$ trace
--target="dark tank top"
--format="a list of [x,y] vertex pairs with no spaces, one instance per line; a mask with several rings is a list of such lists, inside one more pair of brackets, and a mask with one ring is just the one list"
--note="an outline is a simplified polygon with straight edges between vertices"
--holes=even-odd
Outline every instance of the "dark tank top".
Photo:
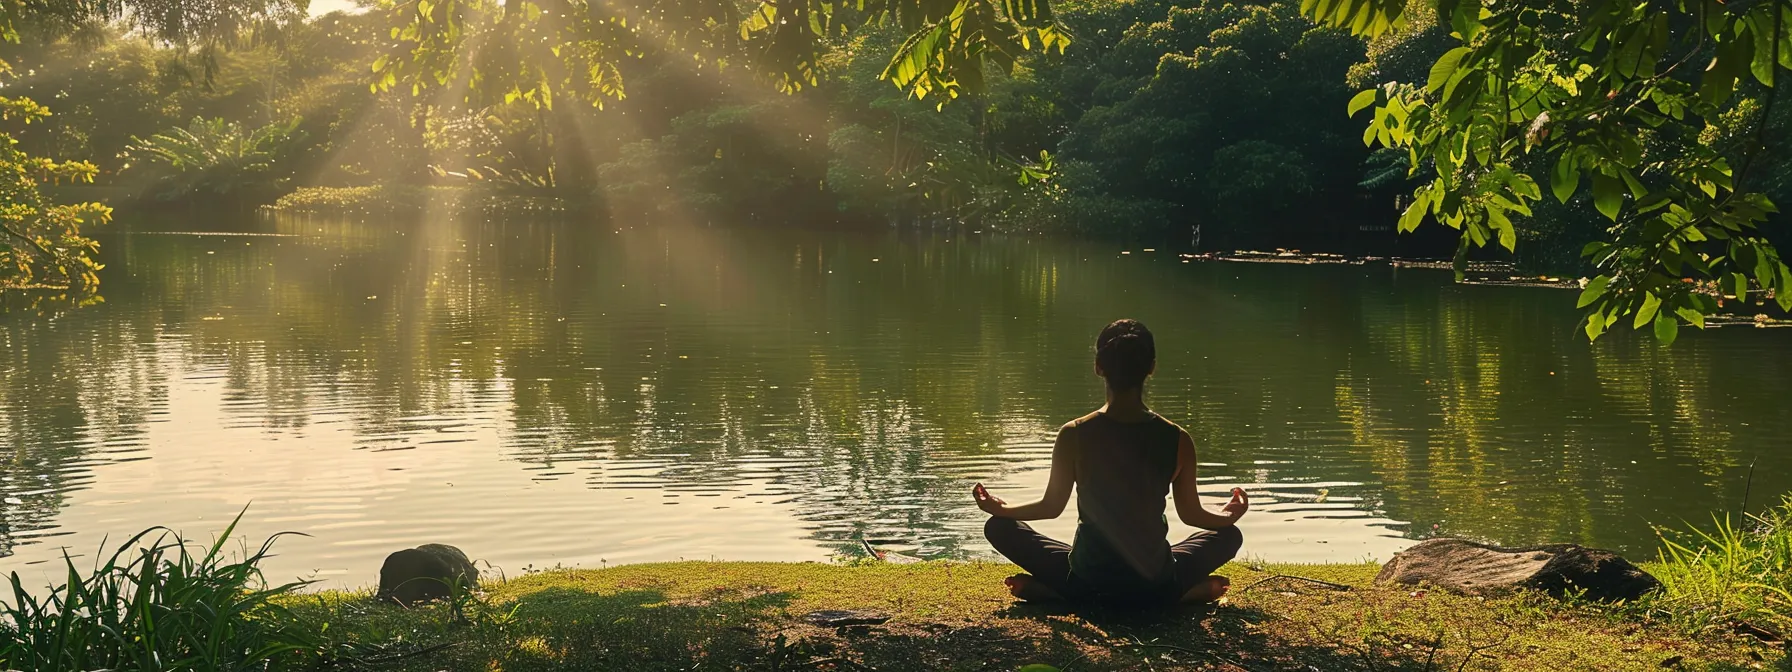
[[1098,412],[1072,423],[1076,448],[1076,486],[1080,516],[1070,557],[1071,575],[1075,581],[1097,593],[1118,597],[1156,593],[1174,583],[1165,509],[1171,483],[1176,471],[1181,429],[1155,413],[1140,421],[1122,422]]

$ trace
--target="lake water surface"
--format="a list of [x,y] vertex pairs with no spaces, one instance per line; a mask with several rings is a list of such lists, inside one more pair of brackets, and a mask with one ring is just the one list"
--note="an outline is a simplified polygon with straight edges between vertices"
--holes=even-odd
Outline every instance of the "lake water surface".
[[[309,219],[144,224],[126,220],[105,237],[105,304],[48,318],[19,310],[0,318],[0,570],[52,571],[64,548],[83,557],[148,525],[167,525],[206,540],[247,505],[243,533],[304,532],[281,542],[269,573],[368,585],[386,552],[427,542],[454,543],[512,576],[532,567],[685,559],[822,560],[863,538],[926,557],[987,556],[969,486],[980,480],[1013,502],[1040,494],[1056,427],[1101,403],[1090,362],[1093,334],[1114,317],[1141,318],[1158,333],[1161,365],[1148,393],[1153,407],[1194,434],[1211,495],[1242,485],[1253,494],[1245,554],[1271,560],[1343,562],[1382,557],[1431,534],[1465,535],[1514,544],[1566,540],[1652,555],[1652,523],[1676,524],[1740,506],[1745,486],[1757,507],[1791,485],[1792,331],[1737,328],[1688,333],[1669,350],[1627,333],[1590,345],[1574,334],[1573,295],[1559,290],[1453,286],[1446,271],[1183,262],[1170,250],[972,233],[874,233],[752,228],[603,228],[566,224],[354,223]],[[1040,528],[1068,536],[1075,511]],[[173,233],[228,226],[260,235]]]

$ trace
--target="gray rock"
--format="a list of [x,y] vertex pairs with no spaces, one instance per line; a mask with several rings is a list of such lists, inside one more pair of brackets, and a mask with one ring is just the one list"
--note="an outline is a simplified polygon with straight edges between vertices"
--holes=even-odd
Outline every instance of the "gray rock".
[[387,557],[380,571],[380,585],[377,597],[382,601],[389,600],[405,606],[433,600],[450,598],[454,590],[467,591],[477,587],[478,571],[464,553],[456,547],[439,544],[427,544],[414,548],[395,552]]
[[1457,539],[1432,539],[1420,543],[1394,556],[1376,576],[1377,583],[1426,584],[1454,592],[1473,595],[1494,595],[1521,589],[1540,590],[1559,597],[1583,589],[1588,598],[1601,601],[1632,600],[1660,587],[1659,581],[1614,552],[1568,544],[1555,544],[1518,548],[1499,547]]

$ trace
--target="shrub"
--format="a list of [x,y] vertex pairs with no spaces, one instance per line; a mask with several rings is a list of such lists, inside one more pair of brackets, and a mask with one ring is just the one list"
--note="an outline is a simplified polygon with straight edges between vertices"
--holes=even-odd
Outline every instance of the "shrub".
[[20,669],[47,672],[89,670],[237,670],[267,667],[283,656],[290,658],[315,649],[308,629],[272,600],[306,585],[304,581],[269,587],[257,566],[280,535],[268,539],[254,553],[232,561],[221,550],[236,524],[235,520],[202,555],[177,534],[164,528],[151,528],[129,539],[91,572],[84,575],[66,555],[67,582],[39,594],[29,590],[16,572],[10,574],[11,599],[0,604],[0,669]]
[[305,135],[297,129],[299,119],[249,130],[223,119],[196,118],[185,128],[174,128],[146,139],[135,138],[126,151],[126,155],[153,167],[160,175],[156,196],[163,200],[179,200],[212,195],[252,199],[271,196],[284,188],[291,170],[289,163],[291,150]]
[[1663,542],[1656,573],[1665,587],[1655,604],[1675,619],[1695,627],[1740,622],[1773,629],[1783,634],[1792,632],[1792,496],[1785,497],[1779,505],[1759,514],[1746,516],[1740,525],[1733,522],[1728,515],[1714,516],[1714,529],[1658,530]]

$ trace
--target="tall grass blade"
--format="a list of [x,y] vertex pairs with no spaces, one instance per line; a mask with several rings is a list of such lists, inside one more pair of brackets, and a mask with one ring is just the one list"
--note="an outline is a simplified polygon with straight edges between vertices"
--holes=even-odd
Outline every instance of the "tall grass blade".
[[1792,496],[1787,496],[1778,505],[1734,522],[1728,514],[1714,517],[1709,529],[1656,530],[1662,541],[1656,572],[1665,589],[1654,605],[1671,618],[1693,629],[1743,623],[1783,634],[1792,634]]
[[7,578],[12,599],[0,602],[0,669],[69,672],[106,669],[145,671],[278,669],[317,660],[317,637],[278,603],[281,597],[309,585],[305,580],[269,586],[257,565],[271,555],[274,541],[288,533],[274,535],[240,559],[227,558],[224,547],[246,513],[241,511],[211,545],[197,548],[167,528],[149,528],[107,553],[104,543],[91,570],[85,572],[65,553],[63,583],[40,591],[29,590],[16,571]]

